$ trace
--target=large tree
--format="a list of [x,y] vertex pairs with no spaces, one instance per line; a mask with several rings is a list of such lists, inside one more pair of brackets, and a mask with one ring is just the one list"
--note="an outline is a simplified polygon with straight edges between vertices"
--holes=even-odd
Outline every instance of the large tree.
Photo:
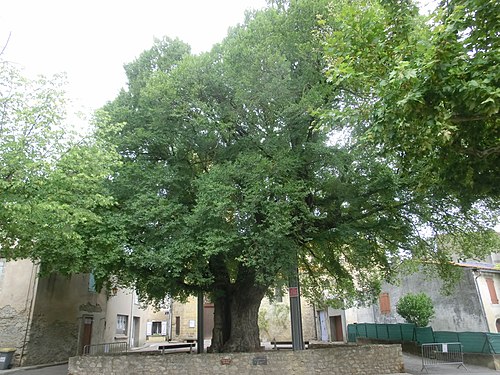
[[419,188],[422,176],[399,172],[394,155],[378,156],[375,148],[361,147],[355,142],[334,144],[332,131],[338,123],[331,110],[354,108],[342,95],[349,89],[330,84],[324,73],[323,53],[318,38],[326,30],[317,28],[318,14],[328,14],[327,1],[277,1],[267,10],[248,15],[244,24],[230,30],[227,38],[208,53],[192,56],[184,43],[166,38],[156,41],[155,46],[126,67],[130,87],[105,107],[113,122],[125,124],[116,140],[124,162],[108,182],[119,204],[110,214],[109,221],[126,230],[123,258],[116,271],[122,283],[133,284],[145,298],[162,299],[166,294],[181,298],[201,292],[209,293],[215,305],[215,324],[211,348],[215,351],[252,351],[260,348],[257,320],[260,302],[271,285],[284,285],[299,267],[312,294],[328,287],[343,303],[372,295],[381,279],[389,277],[402,259],[418,259],[441,265],[447,265],[449,254],[447,247],[436,250],[436,237],[426,236],[428,227],[441,234],[459,231],[480,235],[489,213],[462,207],[454,196],[444,189],[432,192]]

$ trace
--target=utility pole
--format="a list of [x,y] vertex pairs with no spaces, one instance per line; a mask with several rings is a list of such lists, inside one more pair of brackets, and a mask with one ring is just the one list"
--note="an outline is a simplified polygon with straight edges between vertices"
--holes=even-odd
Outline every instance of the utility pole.
[[299,282],[298,271],[299,270],[295,269],[295,274],[289,278],[289,290],[290,306],[291,322],[292,344],[293,350],[304,350],[303,332],[302,325],[301,305],[300,298],[300,287]]
[[203,292],[199,292],[198,296],[197,305],[197,318],[198,322],[197,327],[197,353],[199,354],[204,353],[204,316],[203,318],[204,312],[204,301]]

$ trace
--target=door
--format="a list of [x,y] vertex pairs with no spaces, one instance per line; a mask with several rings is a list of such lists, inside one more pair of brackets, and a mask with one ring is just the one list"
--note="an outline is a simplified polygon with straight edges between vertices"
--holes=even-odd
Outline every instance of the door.
[[330,316],[330,321],[331,333],[332,341],[344,341],[343,333],[342,320],[341,316],[339,315],[335,315],[337,316]]
[[133,320],[132,334],[131,341],[131,346],[133,347],[137,347],[139,346],[140,326],[140,318],[138,317],[134,317]]
[[320,340],[325,342],[329,341],[328,338],[327,319],[326,311],[319,311],[320,334]]
[[83,317],[82,337],[80,349],[80,353],[83,353],[85,346],[90,345],[91,345],[92,338],[92,334],[93,318],[91,317]]
[[203,323],[204,339],[211,339],[212,337],[214,325],[214,305],[212,304],[205,304],[204,306],[203,319]]

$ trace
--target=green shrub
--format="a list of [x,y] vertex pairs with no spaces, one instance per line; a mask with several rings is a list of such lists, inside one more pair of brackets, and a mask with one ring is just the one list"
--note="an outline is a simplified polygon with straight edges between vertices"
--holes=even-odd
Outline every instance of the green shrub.
[[399,300],[396,307],[397,313],[405,319],[409,323],[413,323],[420,327],[424,327],[428,325],[435,312],[431,298],[424,293],[413,294],[409,293]]

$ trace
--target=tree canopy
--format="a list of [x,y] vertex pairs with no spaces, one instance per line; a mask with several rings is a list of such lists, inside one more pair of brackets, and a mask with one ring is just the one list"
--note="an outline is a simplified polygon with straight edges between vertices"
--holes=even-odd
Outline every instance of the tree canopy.
[[500,24],[498,17],[500,6],[496,1],[470,0],[442,1],[430,18],[420,17],[416,4],[410,1],[334,1],[330,10],[321,20],[322,28],[319,34],[323,44],[328,79],[338,89],[339,99],[331,114],[337,119],[340,127],[350,126],[364,141],[380,148],[381,154],[394,156],[398,168],[407,173],[420,176],[426,188],[441,189],[448,193],[453,192],[463,205],[470,205],[480,199],[496,208],[499,199],[500,131],[499,109],[500,97],[500,75],[497,68],[500,56]]
[[[454,252],[465,251],[464,255],[479,255],[476,239],[489,234],[483,229],[491,225],[495,213],[470,205],[462,205],[454,189],[436,186],[433,166],[419,160],[410,171],[401,170],[400,151],[386,142],[366,142],[370,137],[362,129],[378,123],[373,114],[392,92],[372,92],[369,85],[374,74],[383,75],[388,68],[396,69],[401,60],[390,51],[419,27],[419,39],[431,33],[410,4],[399,13],[375,3],[353,2],[372,6],[367,16],[359,10],[337,18],[335,4],[329,9],[327,1],[304,1],[277,2],[265,10],[248,15],[245,23],[230,30],[226,39],[207,53],[193,56],[182,41],[164,38],[126,67],[130,87],[104,108],[113,122],[126,124],[115,140],[124,162],[110,181],[110,188],[119,203],[111,220],[126,230],[125,255],[119,271],[122,280],[133,284],[143,296],[160,299],[167,293],[178,299],[201,291],[209,293],[215,305],[215,325],[211,348],[216,351],[256,350],[260,345],[257,322],[259,303],[270,286],[286,284],[298,265],[307,294],[313,299],[329,289],[333,303],[344,306],[356,300],[367,299],[376,292],[381,279],[389,277],[404,259],[418,260],[446,268],[452,251],[447,247],[436,247],[441,235],[454,233]],[[366,49],[369,38],[379,38],[388,25],[394,28],[382,49],[390,68],[372,65],[380,50]],[[372,34],[356,31],[362,17],[369,17],[377,29]],[[352,136],[349,142],[333,142],[336,129],[349,129]],[[346,72],[334,71],[344,66],[334,59],[344,58]],[[346,64],[355,61],[360,64],[356,72]],[[477,203],[485,194],[471,195]],[[345,38],[353,45],[341,44]],[[381,154],[380,145],[388,146]]]
[[65,112],[64,77],[59,76],[48,78],[26,79],[18,69],[6,62],[0,62],[0,172],[0,257],[9,259],[28,258],[42,263],[42,273],[57,272],[67,274],[79,272],[90,272],[111,261],[113,257],[110,248],[116,249],[116,242],[111,238],[119,232],[105,232],[100,211],[109,209],[114,203],[113,198],[106,193],[105,180],[112,173],[114,165],[119,162],[118,155],[106,140],[113,127],[98,131],[93,135],[83,139],[72,136],[65,123]]

